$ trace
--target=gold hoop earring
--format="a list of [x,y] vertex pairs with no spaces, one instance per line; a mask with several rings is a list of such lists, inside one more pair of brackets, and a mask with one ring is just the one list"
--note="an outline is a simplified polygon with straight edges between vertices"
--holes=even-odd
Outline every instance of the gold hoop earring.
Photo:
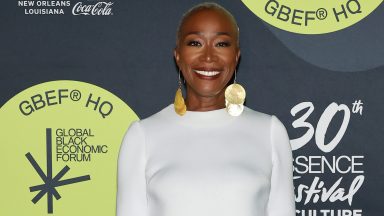
[[186,107],[184,99],[182,95],[182,85],[180,71],[179,69],[179,76],[178,85],[178,89],[177,89],[174,101],[174,108],[176,113],[181,116],[185,114],[186,112]]
[[240,116],[244,109],[244,103],[246,95],[245,89],[239,84],[236,83],[236,78],[237,72],[235,69],[235,72],[234,83],[228,86],[225,91],[225,103],[227,112],[232,116]]

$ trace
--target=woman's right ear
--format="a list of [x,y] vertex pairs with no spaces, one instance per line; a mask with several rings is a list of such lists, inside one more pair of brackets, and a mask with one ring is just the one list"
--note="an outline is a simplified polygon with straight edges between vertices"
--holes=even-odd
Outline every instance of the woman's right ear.
[[178,66],[179,64],[179,56],[178,49],[179,48],[175,47],[173,53],[174,53],[174,57],[177,64]]

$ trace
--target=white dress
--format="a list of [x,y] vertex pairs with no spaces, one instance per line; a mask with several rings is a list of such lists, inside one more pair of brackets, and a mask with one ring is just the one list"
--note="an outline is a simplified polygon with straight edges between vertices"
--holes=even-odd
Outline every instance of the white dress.
[[204,112],[196,112],[188,111],[184,116],[180,116],[175,113],[172,104],[161,111],[148,118],[132,124],[125,135],[120,151],[118,168],[117,216],[295,216],[295,207],[292,174],[292,154],[286,129],[276,117],[252,110],[246,107],[241,115],[237,117],[230,116],[224,109]]

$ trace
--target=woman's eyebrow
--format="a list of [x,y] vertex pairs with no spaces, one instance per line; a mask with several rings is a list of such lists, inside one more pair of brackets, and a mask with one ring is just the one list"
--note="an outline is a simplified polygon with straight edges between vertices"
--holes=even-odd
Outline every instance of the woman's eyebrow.
[[230,36],[232,35],[228,32],[217,32],[216,35],[225,35]]

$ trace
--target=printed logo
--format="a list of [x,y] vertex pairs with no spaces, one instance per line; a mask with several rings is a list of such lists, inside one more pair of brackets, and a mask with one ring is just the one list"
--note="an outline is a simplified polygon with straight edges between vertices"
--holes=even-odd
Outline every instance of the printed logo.
[[97,2],[92,4],[88,4],[81,2],[79,2],[75,4],[72,10],[72,14],[75,15],[102,15],[104,16],[109,15],[113,15],[112,10],[112,5],[115,3],[111,2]]
[[65,13],[66,8],[70,7],[71,3],[70,1],[52,1],[32,0],[21,0],[17,1],[17,6],[22,8],[25,10],[23,11],[25,15],[64,15]]
[[[350,123],[351,117],[361,118],[363,114],[363,104],[361,100],[356,100],[350,109],[346,104],[331,103],[322,113],[316,125],[312,124],[309,120],[315,108],[312,102],[303,102],[296,105],[291,109],[291,115],[295,116],[300,113],[302,114],[291,124],[295,128],[302,129],[303,135],[295,139],[290,140],[292,149],[296,154],[293,161],[296,201],[296,215],[301,216],[328,216],[332,215],[345,216],[359,216],[363,215],[363,209],[353,205],[356,195],[362,187],[365,180],[364,171],[364,164],[365,156],[358,153],[349,154],[345,153],[337,153],[337,147],[341,143]],[[303,155],[299,153],[301,148],[307,147],[313,138],[317,148],[309,150],[307,148]],[[330,126],[332,122],[338,126],[334,127],[330,136]],[[319,152],[315,154],[308,154],[308,152]],[[338,207],[332,207],[335,203]]]
[[[60,15],[71,14],[76,16],[79,15],[104,16],[113,15],[113,8],[114,2],[110,1],[89,0],[81,1],[74,3],[70,1],[55,1],[33,0],[17,0],[17,6],[23,9],[24,15]],[[71,10],[70,12],[67,10]]]
[[242,0],[243,3],[256,15],[266,22],[278,28],[291,32],[303,34],[320,34],[332,32],[346,28],[358,22],[367,16],[379,6],[384,1],[380,0],[344,0],[332,1],[314,0],[310,1],[306,0],[287,1],[281,0]]
[[39,176],[43,180],[44,184],[42,184],[30,187],[30,192],[41,191],[31,200],[35,204],[47,193],[47,203],[48,213],[53,213],[53,195],[58,201],[61,197],[58,192],[55,188],[57,187],[80,182],[90,180],[90,176],[88,175],[62,180],[59,180],[70,170],[69,166],[65,165],[65,167],[57,174],[52,178],[52,129],[47,127],[46,132],[46,160],[47,168],[46,175],[43,171],[29,151],[26,156],[29,161]]
[[52,81],[31,87],[19,93],[0,108],[0,129],[1,133],[0,146],[1,155],[0,160],[2,175],[0,187],[1,194],[0,199],[1,206],[0,215],[26,215],[30,216],[53,215],[58,216],[115,215],[116,197],[117,161],[120,145],[127,129],[132,121],[138,120],[137,115],[120,99],[111,93],[94,85],[82,82],[72,81]]

